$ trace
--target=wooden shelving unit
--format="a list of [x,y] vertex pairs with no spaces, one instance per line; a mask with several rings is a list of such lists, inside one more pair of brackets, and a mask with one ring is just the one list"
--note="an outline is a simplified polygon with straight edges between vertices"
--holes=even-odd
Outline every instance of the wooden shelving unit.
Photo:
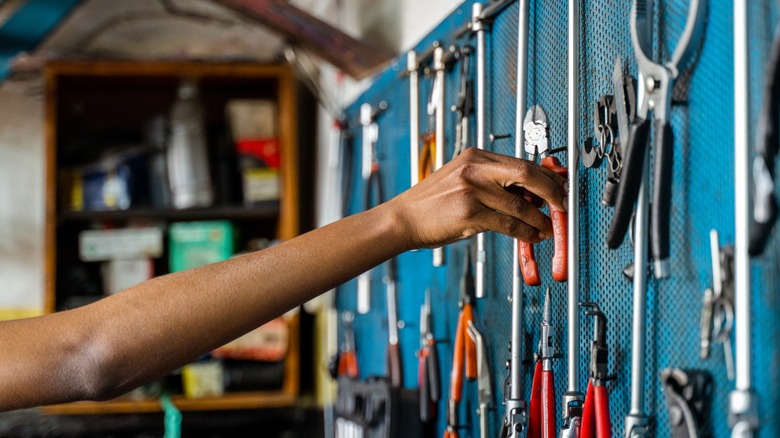
[[[46,107],[46,202],[45,309],[48,314],[59,310],[61,298],[57,280],[64,266],[63,256],[76,253],[77,249],[60,246],[72,245],[79,230],[86,229],[95,223],[121,224],[128,221],[147,220],[166,223],[197,220],[232,220],[251,230],[269,230],[266,238],[290,239],[301,232],[298,147],[299,120],[297,84],[289,67],[283,65],[227,64],[188,62],[113,62],[55,61],[45,68]],[[124,211],[69,211],[58,204],[58,173],[62,165],[62,142],[90,130],[91,126],[124,129],[136,127],[152,111],[162,112],[171,106],[177,81],[186,77],[199,79],[208,113],[214,118],[224,115],[224,103],[229,98],[271,98],[277,101],[282,166],[280,170],[281,186],[280,200],[248,207],[233,205],[188,210],[158,209],[139,207]],[[189,399],[179,396],[172,397],[174,404],[183,411],[232,410],[291,407],[295,405],[299,390],[300,363],[299,317],[289,318],[289,351],[284,361],[284,378],[279,391],[232,392],[220,397]],[[162,407],[157,399],[132,399],[127,396],[105,402],[82,402],[44,407],[44,413],[60,415],[105,414],[160,412]],[[99,120],[87,120],[90,116]]]

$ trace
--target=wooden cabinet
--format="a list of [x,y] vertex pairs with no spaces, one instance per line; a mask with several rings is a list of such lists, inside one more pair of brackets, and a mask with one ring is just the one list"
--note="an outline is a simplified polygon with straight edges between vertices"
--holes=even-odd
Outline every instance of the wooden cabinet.
[[[49,64],[45,70],[46,104],[45,108],[47,193],[46,215],[45,310],[49,313],[64,309],[70,293],[64,280],[75,269],[96,273],[99,267],[78,261],[78,236],[80,232],[96,225],[114,227],[142,221],[164,225],[181,221],[206,220],[230,220],[244,241],[255,238],[288,239],[301,233],[301,198],[299,192],[298,138],[299,134],[298,86],[289,67],[276,65],[154,62],[73,62],[58,61]],[[226,125],[225,106],[230,99],[269,99],[277,102],[278,135],[281,154],[279,200],[247,206],[240,202],[226,202],[212,207],[182,210],[135,205],[125,210],[100,211],[70,210],[63,201],[62,170],[71,165],[78,153],[87,150],[95,154],[112,143],[111,138],[138,135],[150,115],[168,112],[175,99],[177,86],[183,78],[194,78],[198,81],[204,106],[207,130],[222,129]],[[248,409],[293,406],[299,390],[299,340],[298,317],[289,319],[289,348],[283,367],[283,380],[279,390],[226,393],[223,397],[189,399],[174,395],[174,403],[182,410]],[[153,398],[137,400],[125,397],[105,402],[83,402],[47,407],[46,412],[56,414],[155,412],[161,410],[159,401]],[[167,274],[168,264],[165,256],[154,262],[155,275]]]

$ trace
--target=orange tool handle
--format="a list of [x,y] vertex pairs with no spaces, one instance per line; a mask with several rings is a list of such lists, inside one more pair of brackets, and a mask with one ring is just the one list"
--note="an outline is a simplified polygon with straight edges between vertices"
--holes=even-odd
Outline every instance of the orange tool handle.
[[594,389],[592,379],[589,381],[584,403],[579,438],[596,438],[596,414]]
[[422,141],[423,143],[420,157],[418,163],[418,181],[421,181],[428,176],[435,170],[436,156],[436,138],[434,133],[427,133],[422,135]]
[[387,351],[387,367],[389,380],[392,386],[398,388],[402,387],[402,372],[401,363],[400,348],[397,343],[389,343]]
[[541,404],[542,388],[542,362],[537,360],[533,377],[529,407],[529,418],[527,434],[527,438],[541,438],[542,420],[542,408]]
[[458,433],[456,430],[452,430],[449,429],[445,430],[443,437],[446,438],[458,438]]
[[555,403],[554,384],[553,371],[542,371],[542,438],[556,438]]
[[520,240],[517,241],[520,267],[525,283],[530,286],[539,286],[541,283],[537,263],[535,259],[533,244]]
[[596,438],[609,438],[612,436],[611,431],[611,426],[608,395],[606,386],[601,385],[597,386],[594,386],[595,404],[595,409],[596,429],[597,431]]
[[[567,213],[556,209],[550,206],[550,212],[553,225],[555,248],[552,266],[553,277],[556,281],[561,282],[567,281],[568,277],[567,261],[568,245],[568,218]],[[549,169],[565,177],[568,177],[568,169],[562,166],[558,159],[554,157],[544,157],[541,162],[542,167]]]
[[465,331],[466,324],[464,307],[459,316],[455,335],[452,367],[450,379],[450,399],[456,402],[460,402],[462,393],[463,382],[462,378],[464,365],[465,343],[468,337]]
[[468,326],[468,322],[473,320],[473,307],[469,304],[465,304],[462,311],[464,315],[464,323],[463,328],[464,332],[465,362],[465,376],[469,379],[473,380],[477,378],[477,357],[476,344],[465,331]]
[[338,368],[338,376],[346,376],[352,378],[358,378],[359,374],[356,355],[354,351],[342,351],[339,357]]

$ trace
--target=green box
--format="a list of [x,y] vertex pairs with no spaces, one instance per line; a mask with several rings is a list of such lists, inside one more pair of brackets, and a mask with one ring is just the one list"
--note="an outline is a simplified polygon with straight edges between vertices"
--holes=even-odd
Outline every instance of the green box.
[[172,224],[169,229],[169,252],[170,272],[177,272],[225,260],[234,255],[234,227],[229,221],[200,221],[198,222],[182,222]]

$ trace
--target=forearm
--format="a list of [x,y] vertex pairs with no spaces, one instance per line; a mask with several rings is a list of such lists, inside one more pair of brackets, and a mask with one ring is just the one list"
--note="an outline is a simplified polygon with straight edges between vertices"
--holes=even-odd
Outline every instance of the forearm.
[[[0,379],[7,387],[0,394],[0,410],[84,398],[101,398],[122,393],[180,366],[264,323],[408,248],[408,243],[397,223],[392,207],[384,206],[353,216],[266,250],[234,258],[227,261],[155,279],[88,306],[51,316],[13,323],[0,332],[0,342],[14,347],[0,362]],[[42,387],[55,388],[55,393],[39,394],[33,389]],[[13,338],[18,335],[26,339],[25,345],[15,345]],[[24,366],[28,364],[40,365],[43,358],[48,358],[44,366]],[[47,336],[31,335],[43,331]]]

